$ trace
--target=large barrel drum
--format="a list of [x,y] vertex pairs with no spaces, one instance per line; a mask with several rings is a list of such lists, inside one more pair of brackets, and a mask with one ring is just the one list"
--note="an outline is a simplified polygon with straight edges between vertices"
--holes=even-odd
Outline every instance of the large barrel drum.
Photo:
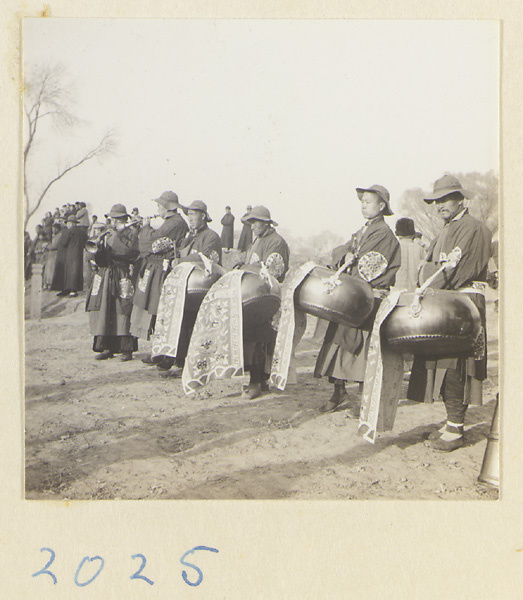
[[318,266],[313,269],[295,291],[294,300],[295,306],[301,310],[314,316],[345,326],[357,327],[363,324],[372,312],[374,305],[374,298],[371,286],[366,282],[356,277],[345,274],[339,275],[339,285],[329,286],[328,281],[335,275],[332,270]]
[[442,290],[432,292],[428,290],[420,302],[420,311],[416,317],[411,308],[414,298],[414,293],[403,294],[400,298],[401,305],[395,307],[381,326],[382,341],[398,352],[437,357],[450,357],[470,353],[480,331],[481,321],[479,310],[470,298],[464,293]]
[[280,285],[276,279],[270,275],[268,279],[260,275],[260,268],[253,265],[245,265],[241,268],[244,272],[241,283],[242,301],[243,325],[244,330],[250,329],[265,322],[270,321],[279,309],[281,304],[281,290]]
[[216,263],[212,263],[212,269],[210,274],[206,273],[204,266],[202,262],[196,262],[196,266],[191,273],[188,279],[187,283],[185,303],[185,310],[189,312],[197,312],[205,296],[212,285],[225,273],[225,269]]

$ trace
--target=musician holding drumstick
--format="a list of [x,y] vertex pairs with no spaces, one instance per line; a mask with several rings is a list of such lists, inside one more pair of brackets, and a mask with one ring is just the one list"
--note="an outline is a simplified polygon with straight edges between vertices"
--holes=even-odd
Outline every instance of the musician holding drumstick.
[[[374,185],[369,188],[356,188],[357,195],[361,203],[362,214],[366,221],[364,226],[354,234],[348,243],[333,250],[332,255],[333,266],[338,268],[346,264],[346,272],[367,282],[374,288],[376,297],[386,293],[394,285],[396,273],[400,265],[400,244],[383,218],[393,214],[390,205],[389,191],[381,185]],[[327,403],[320,408],[321,412],[331,412],[348,399],[345,385],[348,380],[363,384],[370,337],[375,310],[362,326],[358,328],[338,325],[334,323],[329,324],[316,364],[314,377],[328,376],[330,381],[334,386],[333,394]],[[349,415],[356,418],[359,416],[359,403],[350,408]]]
[[[438,214],[445,222],[443,230],[432,242],[427,251],[426,263],[420,271],[420,284],[431,276],[430,287],[434,289],[458,290],[467,294],[480,310],[482,329],[475,345],[474,356],[433,360],[415,358],[409,385],[408,398],[423,401],[427,384],[434,385],[428,378],[426,368],[441,384],[441,392],[445,406],[447,419],[440,431],[430,434],[431,446],[436,450],[448,452],[463,446],[463,430],[466,411],[469,403],[481,404],[481,382],[486,376],[485,300],[483,291],[486,287],[491,244],[491,232],[485,225],[470,215],[464,204],[464,199],[473,198],[474,194],[464,189],[458,179],[451,175],[445,175],[434,183],[433,193],[423,198],[427,204],[434,203]],[[440,396],[437,389],[432,396]]]

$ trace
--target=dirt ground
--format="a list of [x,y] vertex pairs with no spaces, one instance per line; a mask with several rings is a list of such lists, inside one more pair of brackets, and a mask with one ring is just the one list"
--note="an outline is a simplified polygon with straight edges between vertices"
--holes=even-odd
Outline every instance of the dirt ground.
[[[83,294],[76,299],[58,299],[53,292],[44,292],[42,320],[26,320],[25,473],[26,499],[407,499],[496,500],[499,491],[477,483],[485,450],[498,388],[498,358],[497,317],[492,296],[488,303],[489,343],[489,376],[484,385],[484,405],[468,408],[464,447],[449,454],[438,453],[428,448],[427,435],[441,425],[445,415],[443,403],[423,404],[400,400],[394,431],[381,434],[374,445],[364,441],[357,431],[358,421],[349,418],[343,407],[331,414],[321,414],[318,409],[332,393],[328,382],[311,377],[321,340],[313,338],[314,324],[311,317],[307,333],[297,350],[298,381],[283,392],[271,392],[251,401],[240,398],[241,385],[234,381],[215,382],[193,397],[184,396],[180,378],[161,378],[155,367],[146,366],[141,360],[149,345],[140,341],[140,350],[131,362],[121,363],[118,357],[105,361],[95,361]],[[357,388],[349,388],[353,396]]]

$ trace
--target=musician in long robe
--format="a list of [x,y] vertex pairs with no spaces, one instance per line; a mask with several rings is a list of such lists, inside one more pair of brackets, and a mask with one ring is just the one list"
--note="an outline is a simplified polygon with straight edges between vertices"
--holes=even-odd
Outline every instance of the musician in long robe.
[[[203,201],[196,200],[188,207],[182,207],[189,222],[189,230],[181,245],[176,263],[187,261],[197,260],[200,253],[221,266],[222,254],[222,242],[220,236],[213,230],[208,227],[208,223],[212,221],[206,205]],[[167,376],[169,370],[175,363],[178,367],[183,368],[189,344],[197,313],[191,314],[185,313],[183,319],[177,351],[177,356],[174,358],[160,355],[154,358],[157,368]]]
[[[141,228],[138,234],[138,241],[140,253],[140,271],[137,277],[131,319],[131,333],[135,336],[145,340],[149,339],[154,330],[159,300],[164,281],[171,269],[171,261],[176,256],[188,230],[187,224],[183,218],[178,212],[178,208],[182,208],[178,201],[178,196],[171,191],[166,191],[160,197],[152,200],[158,204],[158,214],[164,221],[158,229],[152,229],[149,218],[143,219]],[[147,364],[155,364],[149,355],[141,360]]]
[[[357,188],[356,192],[361,203],[362,214],[366,221],[363,227],[355,233],[347,244],[335,248],[332,253],[332,266],[338,268],[346,264],[348,273],[369,283],[375,289],[375,310],[362,326],[356,328],[329,323],[322,347],[318,356],[314,373],[315,377],[328,376],[330,382],[334,384],[333,394],[327,403],[320,408],[323,413],[334,410],[348,398],[345,386],[347,381],[355,381],[363,385],[368,348],[374,317],[380,300],[394,284],[396,274],[400,265],[400,244],[383,218],[393,214],[390,205],[390,197],[387,189],[379,185],[374,185],[369,188]],[[349,415],[355,417],[359,416],[359,404],[350,408]]]
[[479,309],[482,322],[481,334],[476,341],[474,356],[433,360],[422,360],[416,356],[409,385],[408,398],[423,401],[427,386],[432,390],[435,378],[441,381],[441,393],[445,406],[447,418],[442,428],[429,436],[433,448],[440,451],[452,451],[462,446],[465,415],[470,402],[481,404],[481,382],[486,376],[486,331],[484,291],[486,287],[491,244],[491,232],[485,225],[470,215],[464,204],[465,198],[473,198],[474,194],[462,188],[458,179],[451,175],[446,175],[435,181],[433,193],[424,198],[426,203],[435,203],[437,213],[446,222],[443,230],[430,245],[427,252],[426,264],[421,271],[421,283],[452,257],[455,265],[442,272],[429,286],[435,289],[459,290],[468,295]]
[[[290,250],[287,243],[284,239],[276,230],[277,223],[272,219],[269,210],[263,206],[256,206],[243,217],[242,221],[250,225],[252,229],[254,240],[248,249],[245,260],[245,264],[264,265],[270,274],[281,283],[284,279],[289,267]],[[272,358],[276,336],[276,332],[273,322],[270,321],[249,329],[244,326],[243,337],[245,369],[250,372],[250,380],[248,388],[244,392],[244,396],[253,399],[259,396],[262,391],[268,390],[268,380],[271,369]]]
[[137,338],[130,334],[130,320],[134,288],[131,280],[130,267],[139,254],[136,232],[126,226],[129,216],[124,204],[115,204],[106,216],[111,218],[114,225],[109,231],[95,257],[98,269],[93,278],[87,299],[86,310],[89,314],[91,332],[94,337],[93,351],[97,353],[96,360],[104,360],[113,357],[115,353],[121,353],[123,362],[132,360],[132,353],[137,350]]

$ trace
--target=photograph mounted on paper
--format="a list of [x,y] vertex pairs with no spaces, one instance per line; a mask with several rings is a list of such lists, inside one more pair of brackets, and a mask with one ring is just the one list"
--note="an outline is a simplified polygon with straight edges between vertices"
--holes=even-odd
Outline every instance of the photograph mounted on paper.
[[45,19],[23,19],[23,175],[25,331],[25,497],[32,500],[163,499],[287,499],[496,500],[500,491],[498,317],[499,173],[499,23],[495,21]]

